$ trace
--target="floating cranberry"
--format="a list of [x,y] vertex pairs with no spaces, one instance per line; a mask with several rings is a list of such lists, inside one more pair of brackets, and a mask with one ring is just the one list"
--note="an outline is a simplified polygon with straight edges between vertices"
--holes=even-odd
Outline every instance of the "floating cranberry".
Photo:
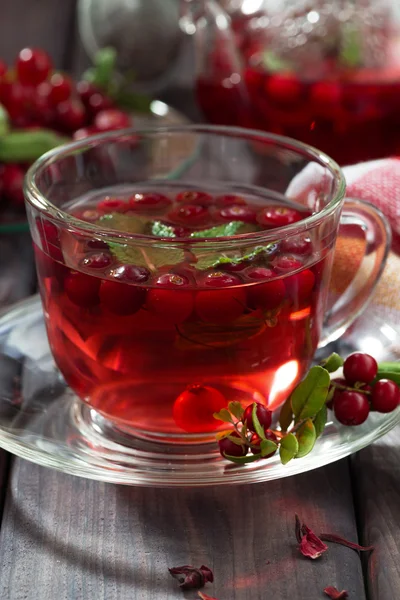
[[[252,454],[259,454],[261,451],[261,445],[262,439],[254,432],[250,440],[251,446],[251,450]],[[271,441],[277,444],[278,440],[277,436],[271,431],[265,431],[264,435],[266,439]],[[277,449],[276,449],[271,452],[262,458],[270,458],[276,453]]]
[[111,99],[104,95],[103,93],[96,91],[95,93],[91,94],[85,104],[90,112],[95,115],[101,111],[109,109],[113,107],[113,103]]
[[261,210],[257,216],[257,222],[263,226],[270,228],[281,227],[295,223],[299,221],[303,218],[302,214],[297,210],[283,206],[278,205],[276,206],[269,206]]
[[311,90],[311,101],[314,103],[317,110],[329,111],[338,106],[341,99],[341,85],[334,82],[324,81],[326,82],[318,82],[312,85]]
[[103,269],[107,267],[111,264],[112,260],[110,255],[106,253],[102,252],[103,253],[97,253],[89,255],[83,259],[82,264],[85,267],[89,269],[94,269],[98,270]]
[[360,425],[366,420],[369,414],[369,403],[366,395],[358,392],[344,391],[335,399],[334,406],[334,410],[335,416],[340,423],[350,426]]
[[97,305],[99,302],[99,289],[101,280],[96,277],[91,276],[81,273],[72,271],[65,279],[64,284],[64,290],[69,299],[75,304],[83,308],[90,308]]
[[251,208],[247,206],[235,204],[221,209],[219,212],[219,214],[223,219],[231,221],[241,221],[252,224],[255,224],[257,220],[257,215],[255,211]]
[[176,400],[173,407],[173,417],[175,422],[178,427],[185,431],[193,433],[198,433],[215,431],[221,424],[213,416],[215,412],[218,412],[227,405],[227,400],[218,390],[212,387],[203,385],[194,385],[187,388]]
[[267,281],[277,275],[270,269],[262,267],[250,267],[244,271],[243,275],[252,280],[264,281],[264,283],[260,283],[257,285],[248,286],[247,290],[248,306],[255,309],[259,308],[267,310],[271,310],[278,307],[283,301],[285,297],[285,293],[286,289],[283,280],[279,279],[275,279],[274,281]]
[[19,54],[16,63],[16,70],[19,81],[24,84],[37,85],[46,80],[52,68],[51,60],[46,52],[40,49],[34,48],[24,48]]
[[199,278],[200,285],[204,285],[208,287],[225,288],[225,287],[241,285],[242,281],[239,277],[232,274],[221,271],[213,271],[206,274]]
[[231,274],[216,272],[208,275],[204,285],[216,287],[226,289],[217,289],[197,292],[195,298],[195,307],[197,315],[205,322],[216,323],[228,323],[234,321],[242,315],[246,306],[246,293],[243,287],[224,287],[233,285],[234,280],[240,283],[240,279]]
[[[242,457],[247,455],[248,451],[248,447],[243,443],[239,445],[229,439],[226,437],[218,440],[219,449],[221,454],[224,458],[227,456]],[[238,438],[240,440],[240,436],[237,432],[233,432],[229,434],[232,437]]]
[[294,75],[276,74],[269,77],[266,82],[266,91],[269,97],[278,103],[289,104],[295,104],[301,97],[303,88],[301,83]]
[[95,128],[99,131],[109,131],[128,128],[132,125],[131,117],[126,113],[121,110],[115,109],[105,109],[107,110],[102,110],[97,113],[94,120],[94,124]]
[[69,99],[57,105],[56,109],[57,117],[60,126],[67,131],[76,131],[84,125],[86,118],[85,109],[80,101]]
[[153,192],[146,193],[135,193],[129,200],[129,205],[130,209],[137,210],[147,210],[152,209],[157,210],[165,208],[171,203],[170,199],[165,195]]
[[184,224],[193,225],[197,225],[202,223],[206,220],[209,215],[208,210],[205,206],[199,205],[189,204],[185,204],[173,210],[167,215],[169,219],[176,222],[180,222]]
[[213,203],[213,197],[209,194],[205,192],[201,191],[191,190],[187,190],[178,193],[176,197],[176,201],[181,203],[188,204],[192,204],[204,206],[208,206]]
[[123,212],[128,211],[130,207],[128,203],[123,200],[116,198],[111,198],[107,197],[98,203],[96,207],[98,211],[107,213],[116,212]]
[[[272,412],[266,408],[263,404],[257,402],[256,404],[257,406],[256,413],[261,426],[266,430],[271,426],[272,418]],[[255,432],[255,429],[253,421],[253,410],[254,402],[246,407],[245,411],[242,418],[243,423],[246,423],[248,430]]]
[[349,356],[346,359],[343,366],[343,371],[346,381],[351,384],[355,384],[357,382],[370,383],[376,376],[378,368],[377,361],[370,355],[363,353],[354,353]]
[[101,304],[107,308],[111,312],[118,315],[130,315],[136,313],[142,306],[146,296],[146,292],[143,288],[118,282],[107,280],[101,281],[100,290],[100,298]]
[[227,194],[219,196],[215,199],[215,205],[219,207],[229,207],[234,205],[238,206],[242,205],[246,205],[246,202],[244,198],[240,196],[232,194]]
[[311,254],[312,250],[312,244],[310,238],[307,236],[298,236],[285,239],[281,242],[281,249],[282,251],[290,254],[291,253],[299,255],[304,256]]
[[167,273],[158,277],[154,283],[157,287],[150,289],[147,294],[146,302],[146,306],[149,311],[163,318],[176,324],[183,322],[191,315],[194,305],[194,297],[193,292],[187,289],[190,283],[187,277],[172,273]]
[[292,256],[282,255],[275,258],[272,263],[275,271],[281,274],[289,273],[289,272],[298,270],[303,267],[303,263],[299,260]]
[[372,408],[377,411],[383,413],[389,413],[396,409],[400,403],[400,387],[393,381],[385,379],[382,379],[376,382],[372,388],[371,401]]
[[50,79],[49,99],[53,106],[56,106],[62,102],[66,101],[70,98],[72,90],[72,83],[71,79],[67,76],[63,74],[59,73],[54,73]]
[[1,185],[3,193],[11,203],[18,207],[23,206],[24,202],[23,188],[24,172],[20,166],[15,164],[5,164],[0,173]]
[[93,239],[88,241],[87,241],[86,245],[88,249],[95,250],[108,250],[109,248],[108,244],[105,242],[101,240],[97,239]]
[[285,285],[287,293],[295,304],[300,304],[304,302],[309,298],[315,283],[315,275],[311,270],[307,269],[285,278]]
[[150,273],[148,269],[144,267],[132,265],[123,265],[113,270],[112,274],[115,279],[122,282],[133,283],[145,283],[149,279]]

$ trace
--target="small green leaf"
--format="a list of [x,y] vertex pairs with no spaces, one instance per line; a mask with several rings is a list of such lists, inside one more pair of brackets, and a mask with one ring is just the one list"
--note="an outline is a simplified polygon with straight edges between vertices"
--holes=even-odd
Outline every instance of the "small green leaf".
[[329,374],[323,367],[316,366],[311,368],[306,377],[301,383],[297,385],[291,396],[292,409],[295,416],[295,421],[298,422],[304,419],[315,416],[322,407],[325,402],[328,393],[330,382]]
[[287,431],[294,419],[294,417],[292,409],[291,398],[289,397],[282,406],[280,412],[279,419],[279,423],[282,431]]
[[299,448],[298,440],[294,434],[289,433],[281,439],[280,446],[280,458],[283,465],[285,465],[297,455]]
[[228,403],[228,410],[239,420],[243,417],[244,411],[244,409],[239,401],[233,401]]
[[159,221],[154,221],[151,226],[151,235],[163,238],[169,237],[173,238],[176,237],[173,227],[165,224]]
[[340,61],[345,67],[354,68],[362,65],[362,51],[363,43],[358,30],[351,24],[349,23],[343,27],[342,45],[340,55]]
[[388,379],[393,381],[398,385],[400,386],[400,372],[393,372],[389,371],[385,372],[379,372],[378,370],[378,373],[373,383],[381,379]]
[[108,242],[108,244],[114,256],[121,262],[125,264],[133,264],[137,266],[145,266],[151,271],[155,272],[161,267],[167,264],[171,265],[181,263],[185,259],[184,251],[178,248],[170,247],[157,247],[153,246],[143,247]]
[[113,230],[123,233],[123,232],[128,233],[140,234],[144,233],[146,225],[145,221],[136,216],[117,213],[110,213],[100,217],[96,223],[103,227],[107,227]]
[[227,237],[232,236],[237,233],[241,233],[239,229],[246,229],[247,225],[246,223],[239,221],[234,221],[226,223],[210,228],[203,230],[198,230],[191,233],[191,237],[196,238],[204,238]]
[[232,420],[232,418],[230,413],[225,407],[218,412],[214,413],[213,416],[215,419],[220,420],[224,422],[230,423],[234,422]]
[[343,366],[344,362],[344,360],[336,353],[332,353],[327,359],[323,360],[320,364],[320,366],[327,370],[329,373],[333,373]]
[[378,373],[390,372],[395,373],[397,372],[400,373],[400,361],[392,362],[394,361],[390,362],[382,362],[378,363]]
[[231,435],[232,431],[233,430],[224,430],[226,431],[221,431],[216,433],[216,440],[219,441]]
[[276,243],[271,243],[264,246],[259,246],[255,247],[252,251],[244,255],[238,256],[222,256],[217,259],[211,266],[216,267],[221,266],[225,264],[232,264],[237,265],[247,261],[252,261],[258,257],[261,258],[264,253],[266,259],[268,259],[270,255],[276,251],[277,245]]
[[301,458],[305,456],[312,451],[316,440],[316,433],[314,425],[311,419],[307,419],[301,426],[296,433],[296,437],[298,442],[298,451],[295,458]]
[[272,441],[267,439],[263,439],[260,444],[261,456],[261,457],[265,457],[276,452],[278,445]]
[[243,439],[231,434],[227,436],[230,441],[235,444],[239,446],[244,446],[244,441]]
[[317,439],[323,432],[327,421],[327,409],[326,405],[324,405],[314,418],[314,425]]
[[225,454],[224,453],[224,457],[230,461],[241,465],[259,460],[261,458],[261,454],[251,455],[247,455],[243,457],[236,457]]
[[259,437],[263,440],[265,440],[265,433],[263,428],[261,425],[257,415],[257,407],[258,407],[257,403],[253,403],[252,414],[252,420],[255,432],[256,432]]

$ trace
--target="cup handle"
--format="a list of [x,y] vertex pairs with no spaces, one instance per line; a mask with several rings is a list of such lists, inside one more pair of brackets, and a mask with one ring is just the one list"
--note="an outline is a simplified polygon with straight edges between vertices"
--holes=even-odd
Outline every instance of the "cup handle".
[[371,299],[376,286],[382,274],[391,245],[391,231],[389,223],[380,210],[370,203],[357,199],[347,198],[344,205],[340,221],[342,225],[355,225],[361,227],[365,233],[365,252],[358,270],[351,283],[327,313],[325,319],[319,347],[323,347],[329,343],[339,338],[349,326],[360,314]]

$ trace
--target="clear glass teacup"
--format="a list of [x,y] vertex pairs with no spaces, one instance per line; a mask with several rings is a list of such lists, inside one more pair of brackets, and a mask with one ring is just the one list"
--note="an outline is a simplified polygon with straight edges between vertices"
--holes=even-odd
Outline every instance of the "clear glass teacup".
[[[290,139],[248,130],[199,125],[138,131],[127,130],[99,135],[50,151],[32,166],[26,178],[25,194],[47,331],[53,356],[65,380],[80,399],[107,420],[111,427],[129,436],[161,442],[191,443],[206,441],[222,425],[212,415],[234,399],[245,405],[258,400],[274,410],[282,403],[307,370],[318,346],[339,336],[365,306],[383,269],[391,237],[386,221],[373,206],[354,199],[344,202],[345,182],[339,167],[322,152]],[[358,273],[344,294],[328,309],[328,295],[335,244],[340,224],[357,228],[365,239],[365,252]]]

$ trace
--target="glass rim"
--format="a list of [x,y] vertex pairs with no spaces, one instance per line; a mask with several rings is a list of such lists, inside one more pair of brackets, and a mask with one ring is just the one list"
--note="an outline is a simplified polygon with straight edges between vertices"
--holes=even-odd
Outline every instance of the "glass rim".
[[[30,166],[24,178],[24,191],[25,201],[61,226],[67,226],[77,231],[92,235],[98,238],[114,239],[119,242],[135,242],[145,245],[153,245],[160,243],[173,246],[190,245],[202,246],[207,245],[222,247],[234,242],[253,243],[263,243],[276,241],[277,236],[281,238],[305,231],[317,225],[339,208],[345,195],[346,183],[342,170],[336,162],[323,152],[312,146],[288,137],[253,129],[238,127],[194,124],[190,125],[158,126],[137,129],[134,127],[96,134],[83,139],[64,144],[45,153]],[[272,143],[277,147],[291,151],[317,162],[322,166],[330,170],[334,178],[335,188],[328,203],[319,211],[292,224],[265,230],[221,237],[205,238],[163,238],[141,234],[118,231],[79,219],[57,207],[44,196],[37,184],[37,178],[45,168],[61,159],[74,154],[78,151],[92,148],[97,145],[132,136],[176,134],[185,133],[209,134],[246,139],[250,141]]]

